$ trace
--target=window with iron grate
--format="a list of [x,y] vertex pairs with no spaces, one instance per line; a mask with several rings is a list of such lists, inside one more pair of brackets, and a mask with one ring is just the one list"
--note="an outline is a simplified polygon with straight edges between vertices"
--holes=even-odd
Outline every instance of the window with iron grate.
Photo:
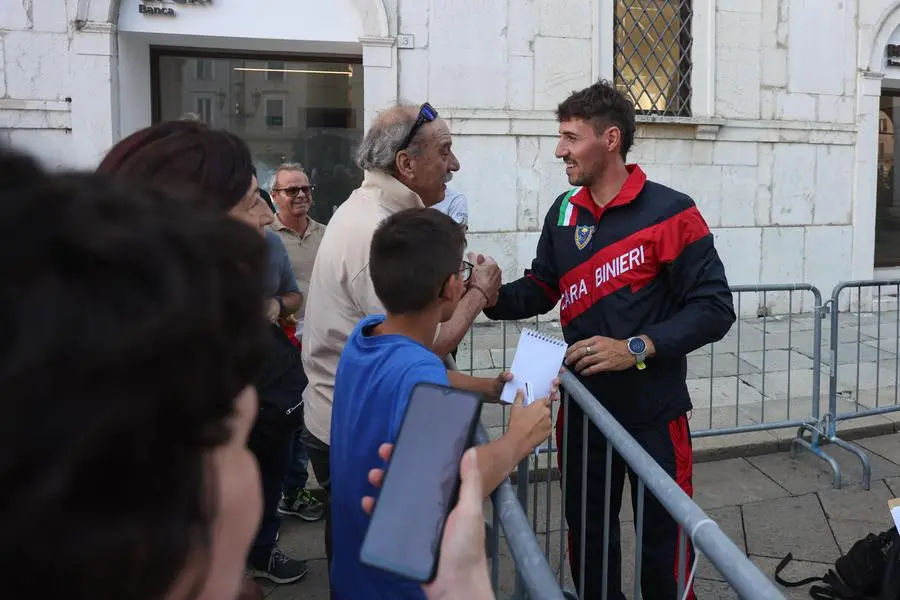
[[614,27],[615,52],[614,81],[618,89],[633,99],[637,114],[670,117],[691,117],[692,32],[691,27],[693,13],[691,0],[616,0]]

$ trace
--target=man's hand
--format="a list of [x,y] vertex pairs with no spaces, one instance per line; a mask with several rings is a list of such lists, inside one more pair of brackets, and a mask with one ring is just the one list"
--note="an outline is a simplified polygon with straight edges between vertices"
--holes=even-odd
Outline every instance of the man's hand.
[[586,340],[578,341],[566,351],[565,364],[582,376],[587,376],[603,372],[612,372],[626,370],[636,365],[636,358],[628,350],[627,341],[600,336],[595,336]]
[[[436,579],[430,584],[422,586],[429,600],[448,600],[452,599],[483,600],[493,599],[489,584],[485,546],[484,518],[483,509],[484,488],[477,462],[477,452],[470,448],[463,456],[460,466],[461,483],[456,505],[448,517],[441,542],[440,556]],[[371,469],[368,475],[369,482],[377,488],[381,487],[384,476],[384,469]],[[392,444],[383,444],[377,453],[385,462],[389,461],[393,448]],[[369,514],[374,510],[375,498],[365,496],[362,500],[362,509]]]
[[511,437],[520,456],[525,456],[542,443],[549,437],[552,431],[550,405],[551,397],[537,399],[528,406],[524,406],[524,390],[518,390],[514,403],[511,408],[509,422],[506,434]]
[[502,273],[498,265],[492,258],[470,252],[466,258],[474,265],[469,283],[470,287],[475,288],[485,295],[487,309],[488,308],[495,305],[499,297],[499,291],[502,281]]

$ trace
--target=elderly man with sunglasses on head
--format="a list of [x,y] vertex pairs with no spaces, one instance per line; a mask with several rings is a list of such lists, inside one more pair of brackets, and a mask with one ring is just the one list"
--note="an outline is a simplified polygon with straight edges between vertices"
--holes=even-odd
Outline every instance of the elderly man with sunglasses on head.
[[[452,140],[448,126],[428,103],[421,106],[394,106],[378,115],[358,148],[356,162],[365,173],[364,181],[337,210],[330,221],[319,248],[309,285],[302,341],[302,359],[310,382],[304,393],[305,425],[302,437],[317,479],[326,490],[329,484],[329,454],[332,402],[337,365],[346,339],[364,316],[386,312],[375,293],[368,266],[370,245],[376,228],[386,217],[406,209],[434,206],[444,198],[447,183],[461,166],[451,148]],[[466,291],[451,320],[442,325],[432,347],[435,353],[444,358],[462,340],[478,313],[496,302],[502,273],[491,258],[470,256],[472,270]],[[508,374],[502,374],[482,393],[497,397]],[[451,383],[459,387],[471,387],[476,379],[452,372]],[[330,524],[326,507],[326,550],[330,561],[331,555]]]

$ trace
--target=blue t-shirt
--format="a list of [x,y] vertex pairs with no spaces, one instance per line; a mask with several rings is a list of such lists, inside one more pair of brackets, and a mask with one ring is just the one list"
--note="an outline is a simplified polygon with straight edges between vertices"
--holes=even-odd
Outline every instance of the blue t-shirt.
[[394,443],[413,387],[422,382],[449,385],[446,368],[433,352],[412,339],[399,335],[372,335],[371,330],[386,318],[380,315],[365,317],[350,335],[343,350],[336,373],[332,412],[330,456],[332,545],[331,587],[338,600],[425,599],[419,584],[361,564],[359,556],[369,519],[360,506],[363,496],[377,496],[377,491],[368,481],[369,469],[385,466],[377,454],[380,444]]
[[278,234],[266,228],[265,233],[268,249],[268,262],[265,294],[269,297],[300,291],[292,269],[288,254]]

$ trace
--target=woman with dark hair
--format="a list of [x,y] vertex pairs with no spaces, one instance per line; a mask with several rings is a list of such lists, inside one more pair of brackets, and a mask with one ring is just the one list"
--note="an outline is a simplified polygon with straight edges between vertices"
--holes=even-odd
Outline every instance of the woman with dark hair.
[[0,413],[0,491],[0,566],[3,598],[39,597],[88,600],[232,600],[239,594],[247,552],[261,516],[259,472],[246,444],[258,405],[253,383],[266,347],[264,320],[260,317],[267,249],[262,237],[222,212],[197,210],[190,199],[97,175],[48,175],[27,159],[0,155],[0,253],[16,259],[0,261]]
[[[260,196],[250,151],[245,142],[236,135],[190,121],[171,121],[158,124],[132,134],[114,146],[100,164],[98,170],[131,182],[147,182],[186,192],[196,191],[197,205],[222,212],[253,227],[262,235],[275,216]],[[261,471],[264,499],[262,522],[248,559],[248,570],[251,575],[282,584],[299,581],[307,575],[308,567],[305,562],[288,557],[276,544],[280,520],[277,509],[289,454],[290,435],[302,425],[301,394],[307,383],[297,351],[276,323],[279,319],[298,310],[302,299],[299,293],[289,294],[280,289],[281,278],[270,263],[267,275],[265,314],[273,324],[270,329],[270,340],[261,369],[256,379],[260,411],[249,440],[249,446],[256,457]],[[275,235],[275,240],[270,240],[270,253],[287,255],[280,241]],[[205,307],[197,306],[198,317],[202,316]]]

